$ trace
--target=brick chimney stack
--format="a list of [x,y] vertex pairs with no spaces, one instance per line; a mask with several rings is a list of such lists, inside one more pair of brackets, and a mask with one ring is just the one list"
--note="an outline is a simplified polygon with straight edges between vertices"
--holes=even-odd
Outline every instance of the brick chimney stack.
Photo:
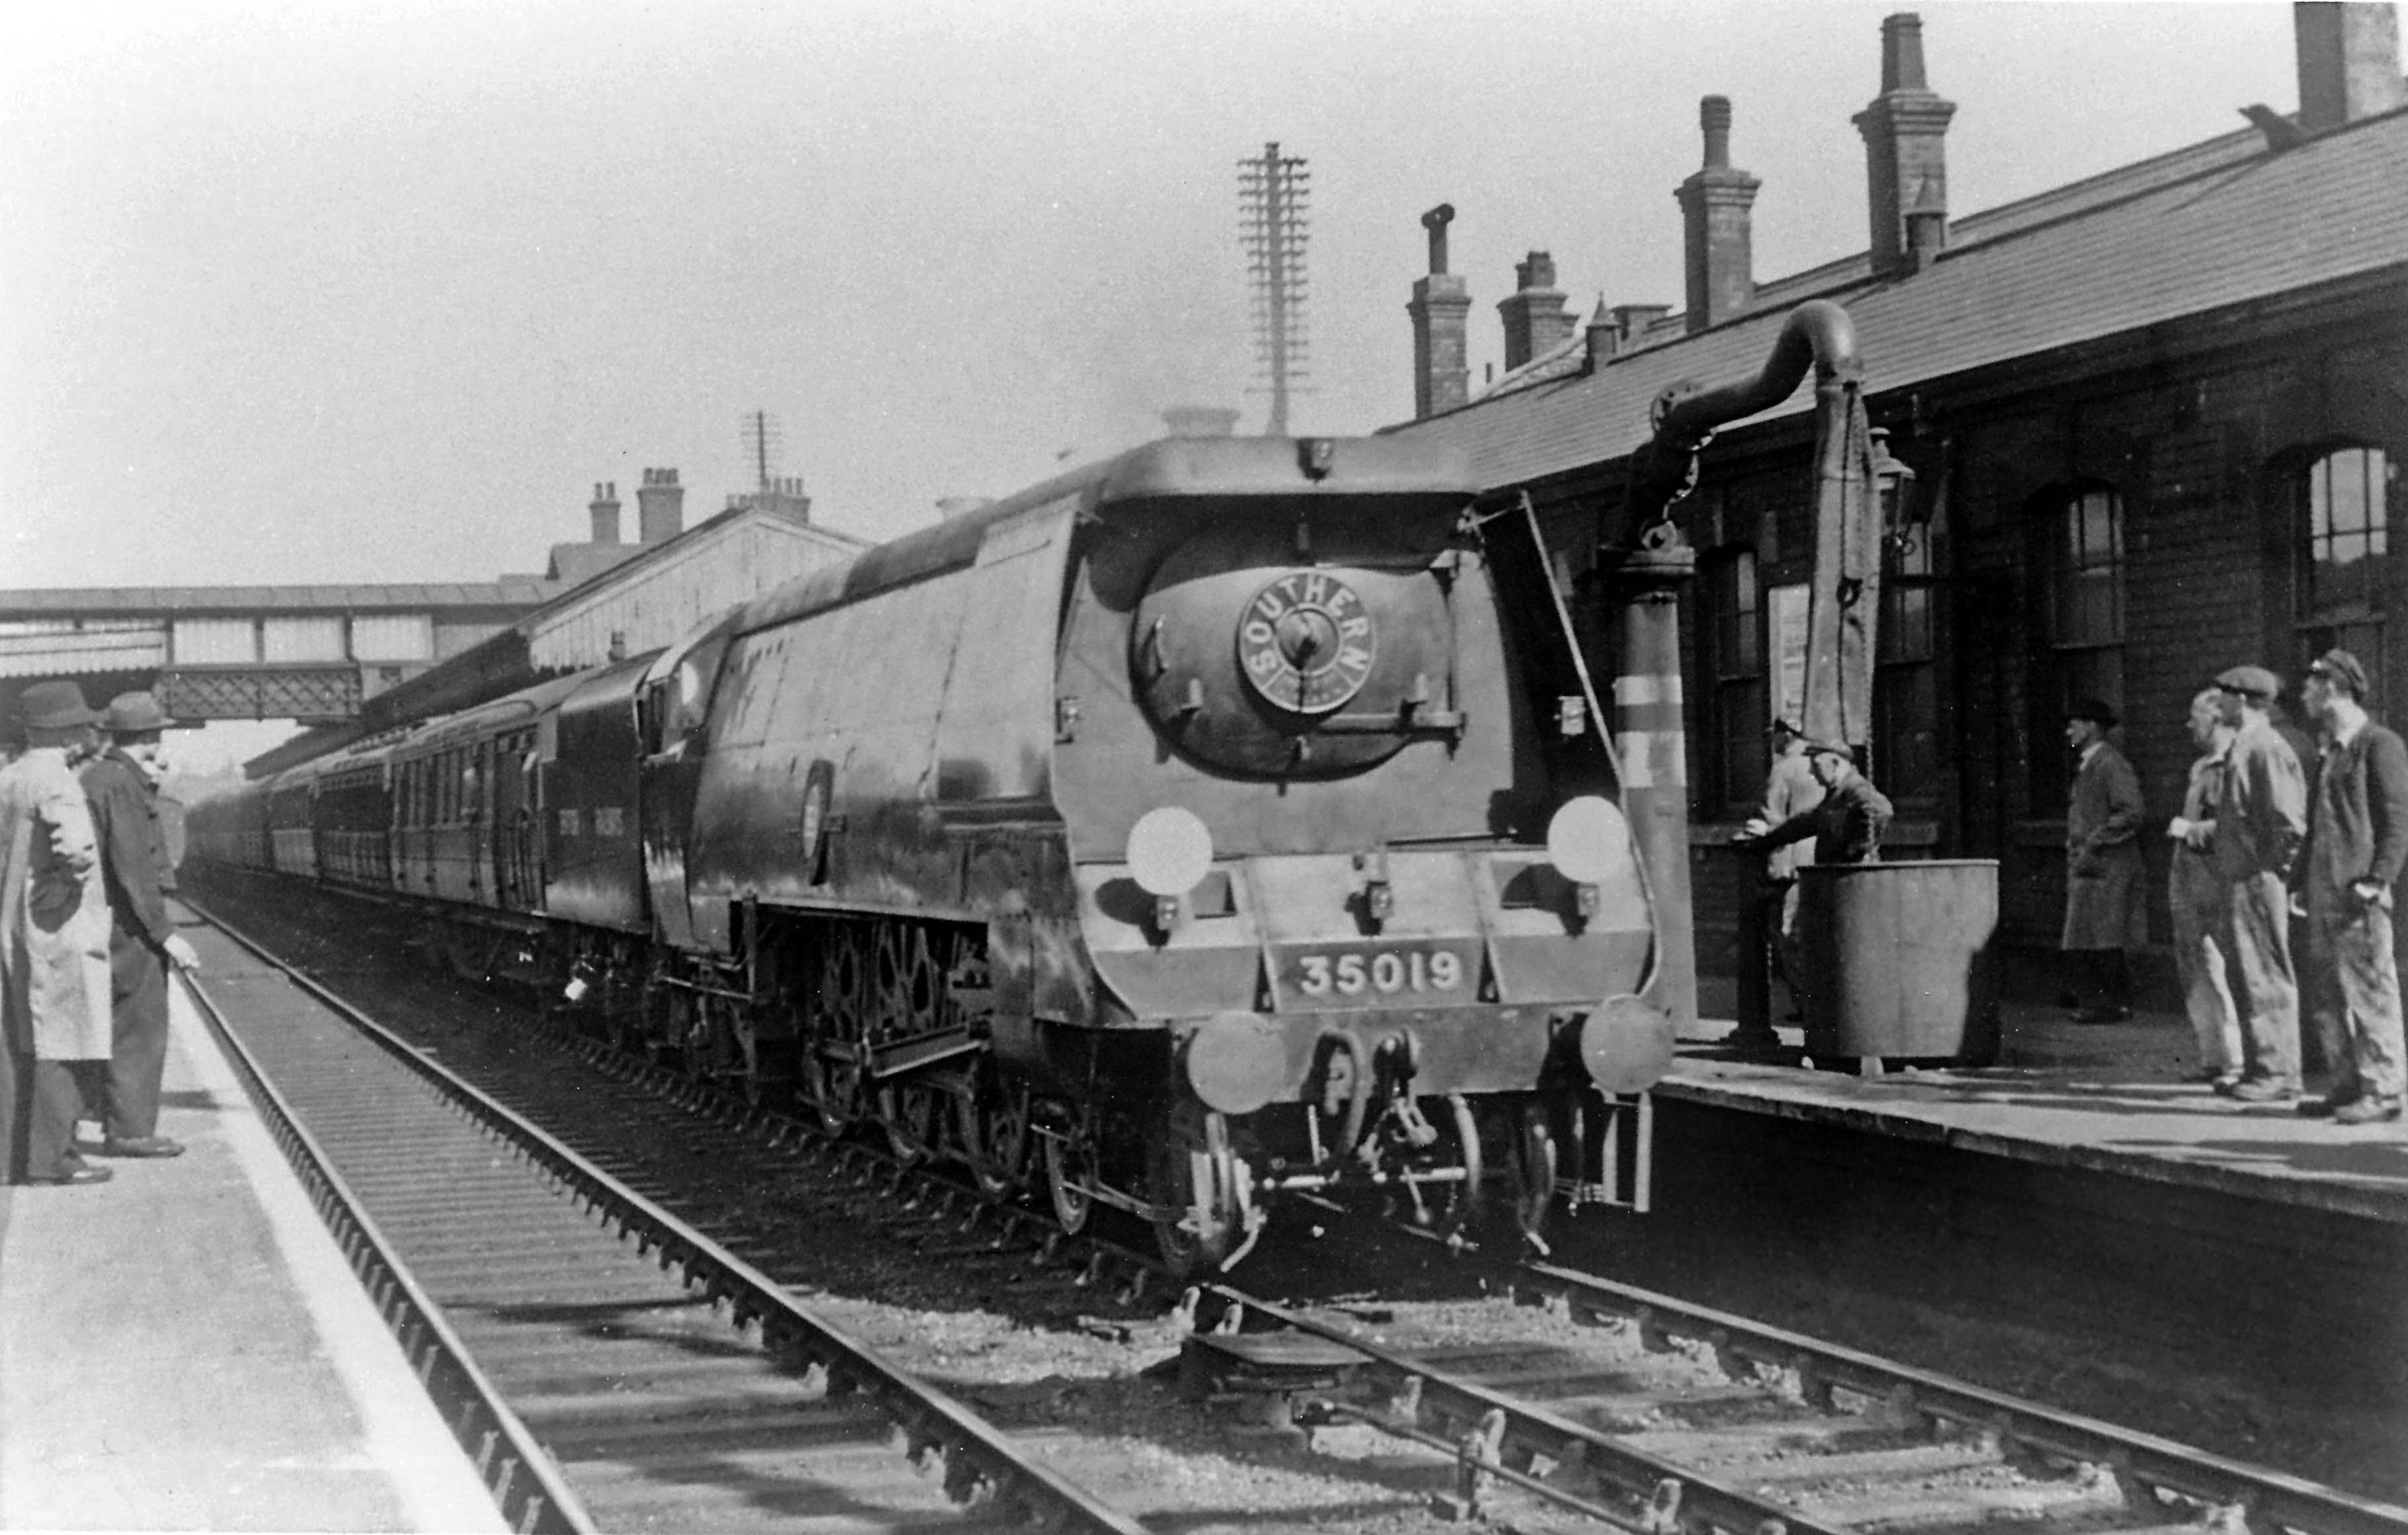
[[2333,0],[2316,0],[2293,5],[2300,103],[2299,128],[2313,134],[2408,105],[2408,82],[2402,79],[2397,13],[2390,3],[2337,3]]
[[1944,136],[1956,108],[1927,87],[1919,17],[1910,12],[1886,17],[1883,24],[1882,93],[1853,119],[1867,146],[1871,261],[1875,275],[1895,278],[1914,269],[1915,263],[1906,226],[1909,210],[1940,214],[1940,222],[1926,228],[1926,260],[1945,245],[1946,190]]
[[1464,279],[1447,272],[1447,227],[1455,211],[1444,203],[1422,215],[1422,223],[1428,234],[1429,273],[1415,282],[1408,310],[1413,325],[1414,351],[1415,417],[1420,419],[1462,407],[1469,398],[1467,321],[1470,301]]
[[596,482],[595,495],[589,507],[591,521],[591,541],[595,544],[616,545],[621,539],[621,504],[616,495],[615,482]]
[[1686,289],[1685,327],[1692,334],[1730,319],[1748,308],[1754,298],[1751,208],[1761,182],[1746,172],[1730,168],[1728,146],[1732,109],[1727,96],[1708,95],[1700,100],[1700,123],[1703,135],[1703,165],[1675,190],[1684,214]]
[[1576,319],[1565,307],[1565,294],[1555,287],[1555,270],[1550,252],[1533,250],[1516,267],[1516,292],[1497,306],[1504,322],[1505,366],[1510,371],[1552,350],[1570,334]]
[[670,539],[681,532],[683,487],[679,483],[677,468],[644,468],[638,493],[640,543],[650,546]]

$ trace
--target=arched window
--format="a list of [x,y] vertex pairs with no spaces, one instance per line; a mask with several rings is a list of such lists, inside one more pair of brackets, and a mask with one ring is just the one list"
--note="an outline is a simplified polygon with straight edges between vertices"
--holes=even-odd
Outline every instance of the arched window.
[[2387,513],[2391,483],[2398,472],[2381,448],[2354,444],[2330,449],[2302,461],[2290,477],[2296,558],[2296,617],[2303,660],[2336,645],[2353,652],[2367,667],[2379,709],[2387,562]]

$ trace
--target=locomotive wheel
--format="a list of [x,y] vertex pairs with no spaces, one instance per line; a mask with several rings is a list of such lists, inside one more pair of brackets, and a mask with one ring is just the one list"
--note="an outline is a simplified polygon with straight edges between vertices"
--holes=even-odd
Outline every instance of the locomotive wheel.
[[807,1047],[801,1057],[801,1075],[824,1131],[831,1138],[842,1138],[861,1115],[861,1069],[855,1062],[836,1059]]
[[980,1191],[989,1198],[1001,1199],[1013,1196],[1025,1185],[1030,1127],[1026,1093],[1010,1091],[990,1083],[982,1090],[974,1088],[965,1096],[962,1110],[969,1169]]
[[[1544,1104],[1536,1101],[1525,1103],[1512,1112],[1510,1169],[1512,1180],[1512,1208],[1516,1226],[1528,1244],[1544,1254],[1543,1232],[1555,1195],[1558,1160],[1557,1140]],[[1570,1141],[1576,1148],[1579,1143],[1578,1111],[1574,1108]]]
[[1440,1231],[1450,1237],[1459,1233],[1479,1217],[1484,1207],[1484,1161],[1475,1116],[1465,1095],[1452,1093],[1444,1097],[1458,1165],[1464,1174],[1460,1182],[1446,1185],[1450,1191],[1440,1208],[1435,1225]]
[[1093,1211],[1093,1197],[1081,1184],[1091,1181],[1094,1160],[1090,1147],[1074,1147],[1061,1136],[1043,1136],[1043,1156],[1052,1205],[1058,1224],[1067,1234],[1076,1235],[1084,1228]]
[[898,1085],[880,1088],[877,1099],[881,1126],[896,1158],[907,1166],[925,1159],[936,1150],[941,1106],[938,1095],[921,1086]]
[[1178,1216],[1153,1221],[1158,1247],[1168,1268],[1177,1279],[1222,1268],[1244,1241],[1252,1169],[1229,1147],[1225,1116],[1207,1112],[1200,1125],[1186,1126],[1158,1141],[1150,1155],[1149,1194],[1155,1204],[1181,1207]]

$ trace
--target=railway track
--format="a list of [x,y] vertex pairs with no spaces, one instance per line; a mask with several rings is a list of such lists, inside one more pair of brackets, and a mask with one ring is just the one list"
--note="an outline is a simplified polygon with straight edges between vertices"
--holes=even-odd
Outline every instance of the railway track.
[[1360,1428],[1447,1457],[1454,1481],[1438,1503],[1456,1519],[1505,1513],[1520,1527],[1551,1515],[1650,1532],[1713,1530],[1740,1535],[1828,1535],[1866,1528],[1949,1528],[2009,1519],[2028,1530],[2291,1531],[2300,1535],[2404,1535],[2408,1511],[1567,1269],[1524,1262],[1491,1266],[1491,1278],[1517,1302],[1542,1306],[1575,1330],[1545,1337],[1443,1339],[1288,1308],[1224,1285],[1209,1285],[1182,1364],[1189,1392],[1311,1444],[1328,1431]]
[[260,1103],[273,1132],[512,1526],[528,1530],[830,1528],[872,1532],[943,1521],[1131,1535],[1140,1528],[1035,1459],[976,1413],[817,1315],[731,1250],[494,1100],[220,922],[262,965],[214,975],[211,988],[243,994],[240,1027],[203,991],[200,1009]]
[[[1488,1292],[1435,1329],[1414,1306],[1352,1298],[1342,1305],[1284,1306],[1220,1284],[1191,1291],[1155,1341],[1179,1346],[1179,1381],[1244,1435],[1296,1447],[1417,1494],[1450,1516],[1498,1515],[1518,1528],[1605,1524],[1652,1534],[1681,1529],[1792,1535],[1840,1529],[1939,1528],[2010,1518],[2037,1530],[2189,1529],[2408,1534],[2408,1511],[1549,1264],[1514,1262],[1475,1251],[1459,1259],[1457,1289]],[[668,1069],[617,1055],[562,1023],[545,1032],[608,1071],[770,1148],[800,1149],[884,1195],[886,1236],[958,1263],[1066,1264],[1089,1287],[1107,1280],[1136,1300],[1159,1276],[1146,1257],[1086,1237],[1068,1241],[1033,1213],[980,1200],[968,1190],[854,1142],[840,1142]]]

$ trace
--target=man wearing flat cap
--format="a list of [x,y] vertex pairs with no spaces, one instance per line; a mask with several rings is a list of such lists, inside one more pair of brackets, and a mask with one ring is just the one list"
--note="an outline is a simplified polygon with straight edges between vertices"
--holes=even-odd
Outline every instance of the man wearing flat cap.
[[110,1055],[108,917],[90,811],[72,764],[93,742],[95,715],[73,681],[44,681],[24,688],[18,708],[28,749],[0,771],[0,1010],[13,1082],[0,1118],[9,1121],[0,1148],[22,1147],[23,1161],[11,1171],[23,1183],[74,1185],[106,1182],[110,1169],[88,1165],[74,1149],[73,1129],[86,1104],[85,1078]]
[[2128,951],[2145,946],[2145,868],[2138,839],[2145,811],[2138,779],[2128,760],[2107,739],[2117,721],[2114,710],[2101,699],[2086,696],[2068,709],[2065,739],[2079,760],[2067,813],[2068,887],[2060,946],[2071,961],[2079,1023],[2110,1024],[2130,1018],[2131,984]]
[[[1770,973],[1786,981],[1797,1009],[1803,1010],[1803,989],[1796,946],[1798,868],[1812,859],[1811,851],[1794,843],[1770,852],[1740,916],[1740,964],[1768,971],[1760,993],[1747,983],[1752,972],[1743,971],[1738,1028],[1722,1042],[1743,1052],[1770,1054],[1783,1046],[1773,1025],[1770,985]],[[1816,809],[1826,792],[1813,774],[1805,749],[1808,740],[1790,720],[1776,718],[1767,730],[1771,753],[1763,803],[1756,818],[1769,828],[1779,827]]]
[[2401,1119],[2408,1077],[2403,1071],[2403,1028],[2392,921],[2393,886],[2408,858],[2408,748],[2398,734],[2369,719],[2364,704],[2370,683],[2363,666],[2352,653],[2334,648],[2312,664],[2301,687],[2304,708],[2322,728],[2324,739],[2298,882],[2306,913],[2306,1007],[2335,1078],[2326,1097],[2302,1103],[2300,1112],[2346,1124],[2372,1124]]
[[1775,827],[1759,816],[1747,823],[1736,840],[1768,852],[1813,838],[1813,864],[1846,865],[1878,862],[1880,841],[1893,815],[1892,805],[1858,769],[1855,750],[1845,743],[1808,740],[1803,748],[1813,775],[1824,791],[1824,797],[1813,810]]
[[2239,1080],[2216,1085],[2217,1093],[2245,1102],[2286,1102],[2298,1098],[2300,1083],[2298,991],[2289,945],[2287,880],[2306,832],[2306,784],[2294,750],[2272,726],[2270,710],[2280,684],[2272,672],[2253,665],[2226,669],[2215,678],[2224,721],[2234,729],[2212,821],[2190,833],[2223,888],[2225,946],[2242,985],[2235,998],[2242,1013],[2243,1065]]
[[182,1144],[157,1133],[160,1092],[168,1038],[167,968],[194,968],[195,954],[174,927],[165,898],[172,882],[159,810],[157,778],[164,769],[163,733],[170,722],[150,692],[130,692],[114,697],[99,721],[109,748],[84,766],[80,781],[90,800],[111,922],[109,951],[114,1032],[103,1153],[117,1157],[165,1157],[181,1155]]

